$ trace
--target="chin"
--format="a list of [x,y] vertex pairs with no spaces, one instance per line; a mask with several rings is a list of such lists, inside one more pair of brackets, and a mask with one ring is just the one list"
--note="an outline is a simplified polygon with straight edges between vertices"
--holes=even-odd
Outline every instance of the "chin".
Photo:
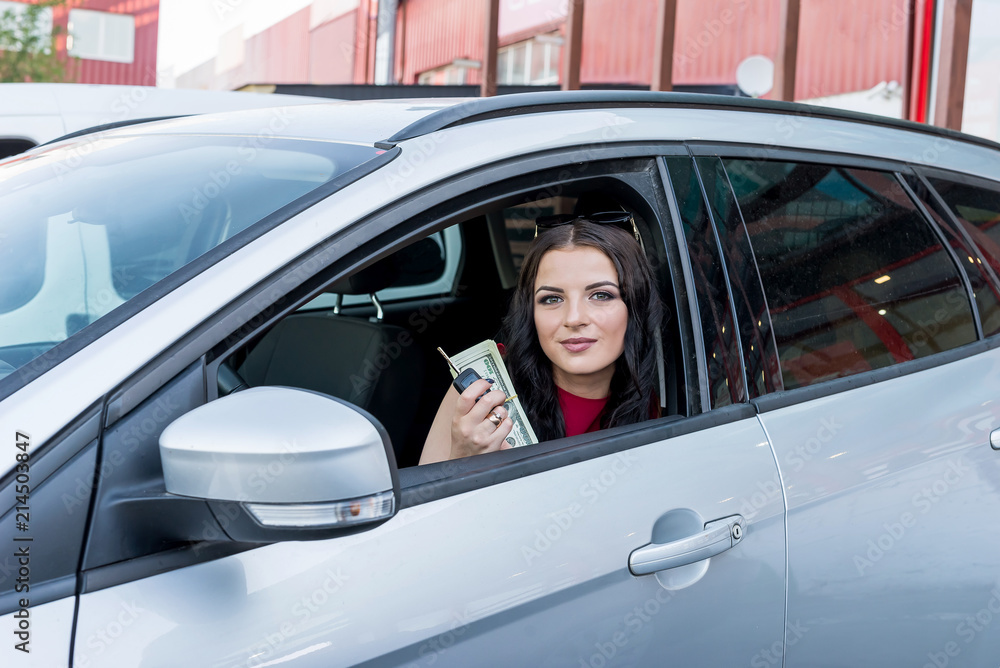
[[605,360],[590,360],[575,358],[577,359],[563,359],[559,365],[564,373],[579,376],[585,376],[595,374],[605,370],[615,362],[613,360],[609,362]]

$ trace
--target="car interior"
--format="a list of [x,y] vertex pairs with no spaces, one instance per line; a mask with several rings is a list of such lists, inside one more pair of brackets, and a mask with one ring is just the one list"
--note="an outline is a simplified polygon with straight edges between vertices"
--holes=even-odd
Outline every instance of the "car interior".
[[663,415],[679,415],[685,412],[680,349],[674,297],[662,239],[646,199],[620,185],[586,179],[560,187],[555,195],[551,188],[509,197],[414,242],[348,276],[326,284],[286,316],[259,329],[225,354],[219,373],[219,395],[261,385],[289,386],[321,392],[348,401],[375,416],[388,432],[399,468],[416,465],[432,422],[452,376],[437,347],[452,355],[499,334],[524,254],[534,236],[536,217],[555,214],[626,210],[632,213],[658,280],[665,306]]

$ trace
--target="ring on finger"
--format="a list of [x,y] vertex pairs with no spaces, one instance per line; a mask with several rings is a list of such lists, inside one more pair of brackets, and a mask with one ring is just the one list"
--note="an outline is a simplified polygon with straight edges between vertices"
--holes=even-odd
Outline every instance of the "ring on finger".
[[498,428],[502,422],[504,418],[500,415],[494,410],[489,413],[489,414],[487,419]]

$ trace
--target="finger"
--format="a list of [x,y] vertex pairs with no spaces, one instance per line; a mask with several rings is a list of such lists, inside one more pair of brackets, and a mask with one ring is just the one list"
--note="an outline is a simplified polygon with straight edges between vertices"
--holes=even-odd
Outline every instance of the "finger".
[[495,410],[503,406],[506,398],[505,394],[499,390],[493,390],[484,396],[470,408],[468,414],[470,418],[478,422],[488,419],[490,413]]
[[512,446],[505,440],[512,430],[513,426],[513,421],[506,417],[495,430],[491,436],[490,443],[485,451],[493,451],[503,449],[508,449]]
[[468,413],[476,404],[476,398],[485,393],[492,387],[492,383],[485,379],[481,379],[474,382],[461,393],[457,404],[458,412],[463,415]]

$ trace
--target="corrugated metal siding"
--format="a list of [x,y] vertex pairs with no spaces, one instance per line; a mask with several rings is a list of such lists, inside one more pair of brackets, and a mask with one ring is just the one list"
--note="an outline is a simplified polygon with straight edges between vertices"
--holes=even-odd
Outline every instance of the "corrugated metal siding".
[[[831,95],[870,88],[884,80],[903,80],[906,42],[905,0],[802,0],[796,97],[800,99]],[[673,79],[676,84],[734,84],[736,67],[746,57],[757,53],[776,59],[780,16],[780,0],[678,0]],[[586,0],[581,71],[582,82],[649,84],[652,74],[657,0]],[[402,83],[413,83],[420,72],[447,64],[458,58],[482,59],[483,2],[479,0],[406,0],[406,47]],[[539,24],[548,18],[540,13]]]
[[355,34],[357,23],[357,10],[353,10],[313,29],[309,35],[309,82],[316,84],[331,84],[354,83],[355,48]]
[[354,83],[373,83],[374,59],[375,23],[377,16],[377,3],[372,0],[361,0],[357,10],[357,22],[355,36]]
[[[68,61],[67,71],[69,80],[81,83],[90,83],[155,86],[156,82],[156,64],[159,0],[69,0],[66,4],[53,8],[53,23],[62,30],[57,39],[57,48],[60,55],[65,57],[69,9],[81,9],[133,15],[135,19],[134,56],[132,63],[119,63],[87,59],[73,59]],[[20,3],[25,0],[13,0]]]
[[[677,12],[677,27],[675,38],[673,79],[675,84],[735,84],[735,71],[741,61],[750,55],[761,54],[775,60],[777,53],[780,2],[776,0],[706,0],[702,2],[687,2],[680,0]],[[800,43],[807,41],[802,35]],[[804,6],[811,0],[803,0]]]
[[[401,83],[416,83],[417,75],[424,71],[447,64],[458,58],[482,61],[485,13],[485,2],[478,0],[404,0],[406,4],[405,51]],[[467,83],[479,83],[479,70],[471,70]]]
[[802,99],[819,97],[871,88],[884,81],[904,82],[907,30],[906,0],[803,0],[800,21],[800,41],[798,69],[796,80],[796,97]]
[[[583,43],[581,54],[581,82],[624,83],[649,83],[652,75],[652,61],[655,38],[656,0],[587,0],[584,7]],[[688,4],[680,0],[679,5]]]
[[[907,0],[802,0],[796,97],[802,99],[868,89],[883,81],[904,79]],[[248,39],[244,65],[216,77],[227,89],[248,83],[373,82],[377,1],[361,0],[356,10],[309,32],[309,9],[304,9],[263,32]],[[736,67],[746,56],[761,54],[776,59],[780,25],[780,0],[678,0],[673,79],[676,84],[734,84]],[[582,82],[649,84],[654,56],[657,0],[586,0],[581,71]],[[397,71],[400,83],[415,83],[420,73],[462,59],[482,61],[485,0],[402,0],[397,22]],[[505,3],[502,7],[518,7],[517,28],[533,23],[524,13],[535,11],[539,32],[562,27],[551,22],[554,13],[548,1]],[[123,7],[151,4],[155,13],[156,0],[89,0],[90,5]],[[467,83],[479,83],[479,70],[470,70]],[[155,40],[141,48],[152,49],[155,70]],[[102,64],[110,75],[115,64]],[[530,37],[522,29],[516,36]]]

